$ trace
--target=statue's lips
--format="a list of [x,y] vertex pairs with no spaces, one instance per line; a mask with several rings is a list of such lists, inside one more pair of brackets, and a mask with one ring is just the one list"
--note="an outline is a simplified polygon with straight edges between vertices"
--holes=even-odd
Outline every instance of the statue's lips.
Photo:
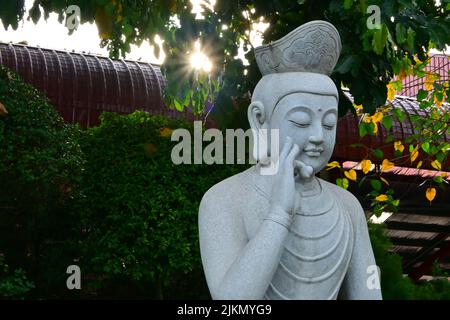
[[320,156],[323,151],[323,149],[306,149],[305,148],[304,153],[307,155],[311,157],[320,157]]

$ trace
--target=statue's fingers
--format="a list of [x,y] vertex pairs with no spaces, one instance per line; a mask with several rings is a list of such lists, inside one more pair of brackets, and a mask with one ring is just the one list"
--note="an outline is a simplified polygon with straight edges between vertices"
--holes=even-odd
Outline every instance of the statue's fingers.
[[294,162],[294,166],[299,169],[300,169],[304,166],[305,166],[307,165],[303,162],[299,160],[295,160]]
[[294,145],[287,156],[286,157],[285,163],[286,165],[291,167],[294,168],[294,162],[295,158],[298,154],[300,150],[299,146],[296,144],[294,144]]
[[293,145],[292,138],[288,136],[287,138],[286,136],[286,140],[281,151],[279,158],[280,163],[283,162],[291,150]]
[[294,163],[295,168],[296,168],[298,173],[299,173],[301,179],[310,179],[313,174],[313,169],[312,167],[307,165],[301,161],[297,160],[295,160]]

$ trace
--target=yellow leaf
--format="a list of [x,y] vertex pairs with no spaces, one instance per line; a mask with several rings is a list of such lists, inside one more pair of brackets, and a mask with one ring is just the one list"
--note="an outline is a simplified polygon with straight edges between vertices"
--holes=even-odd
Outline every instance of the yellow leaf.
[[371,172],[372,162],[370,160],[366,159],[361,161],[361,168],[364,174],[367,174],[370,170]]
[[442,106],[443,102],[444,101],[440,100],[435,96],[434,97],[434,104],[438,107],[440,108]]
[[363,119],[363,122],[368,123],[370,123],[372,121],[370,116],[366,114]]
[[358,110],[363,109],[363,106],[361,105],[355,105],[354,103],[353,107],[354,105],[354,108]]
[[403,152],[405,147],[403,145],[401,141],[397,141],[394,143],[394,147],[395,151],[398,151]]
[[372,122],[374,123],[378,123],[382,121],[383,117],[383,113],[379,112],[376,112],[372,117]]
[[416,56],[414,56],[414,61],[417,63],[415,64],[420,64],[423,62]]
[[418,169],[420,169],[422,167],[423,161],[419,161],[416,167]]
[[385,171],[393,168],[395,165],[394,163],[389,161],[388,159],[384,159],[382,163],[381,169],[383,170],[381,171]]
[[389,185],[389,183],[385,178],[381,177],[380,176],[380,180],[386,184],[387,185]]
[[357,179],[357,174],[355,170],[351,169],[352,170],[346,171],[345,170],[344,175],[349,179],[353,181],[356,181]]
[[405,79],[407,75],[406,71],[402,69],[398,75],[397,74],[398,79],[402,81],[403,80]]
[[388,91],[387,96],[387,98],[391,101],[393,101],[395,97],[396,91],[394,87],[390,82],[387,86]]
[[419,155],[419,152],[417,146],[411,153],[410,157],[411,161],[412,164],[415,160],[416,160]]
[[327,168],[328,166],[327,170],[330,170],[334,168],[339,168],[341,167],[339,163],[340,162],[334,161],[332,162],[327,164]]
[[4,105],[0,102],[0,116],[5,116],[9,113],[8,112]]
[[377,123],[374,123],[374,126],[373,133],[376,134],[378,133],[378,127]]
[[426,75],[424,82],[425,86],[425,88],[427,91],[431,91],[433,89],[433,85],[435,82],[439,77],[435,74],[431,72],[428,72]]
[[378,196],[374,199],[380,202],[384,202],[388,200],[388,196],[384,194],[382,194]]
[[436,189],[434,188],[427,188],[426,193],[426,197],[430,202],[433,201],[436,195]]
[[431,162],[432,167],[436,169],[437,170],[441,170],[441,166],[442,167],[440,162],[437,160],[435,160]]
[[169,128],[165,128],[167,127],[160,129],[160,136],[165,137],[171,137],[173,130]]

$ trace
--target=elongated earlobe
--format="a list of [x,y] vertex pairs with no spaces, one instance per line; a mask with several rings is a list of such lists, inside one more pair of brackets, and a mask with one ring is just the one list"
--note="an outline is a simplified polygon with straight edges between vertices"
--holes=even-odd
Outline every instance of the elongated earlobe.
[[265,109],[263,103],[256,101],[252,102],[248,108],[248,119],[252,130],[253,140],[253,156],[254,160],[258,162],[265,163],[269,159],[268,140],[268,130],[263,126],[265,122],[266,118]]

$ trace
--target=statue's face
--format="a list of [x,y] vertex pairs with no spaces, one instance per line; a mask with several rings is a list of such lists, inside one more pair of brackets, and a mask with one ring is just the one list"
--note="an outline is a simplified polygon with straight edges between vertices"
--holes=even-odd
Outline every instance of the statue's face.
[[334,149],[337,120],[337,101],[336,97],[329,95],[323,95],[307,93],[293,93],[282,98],[278,103],[270,120],[269,126],[273,129],[279,129],[280,151],[288,135],[300,148],[300,152],[297,159],[312,167],[315,174],[323,169],[328,162]]

